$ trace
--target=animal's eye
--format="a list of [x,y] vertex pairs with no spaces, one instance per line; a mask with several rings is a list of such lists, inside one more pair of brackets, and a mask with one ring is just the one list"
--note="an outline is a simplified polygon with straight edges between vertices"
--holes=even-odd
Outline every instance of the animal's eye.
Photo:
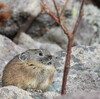
[[39,56],[43,56],[43,53],[41,52],[39,52]]

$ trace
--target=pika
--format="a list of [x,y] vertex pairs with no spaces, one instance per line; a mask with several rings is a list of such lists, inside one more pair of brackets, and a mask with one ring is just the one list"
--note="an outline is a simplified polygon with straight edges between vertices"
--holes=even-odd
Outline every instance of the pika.
[[46,50],[42,49],[30,49],[14,57],[7,65],[7,67],[6,65],[3,72],[2,81],[2,86],[5,86],[12,85],[16,86],[25,90],[31,90],[29,89],[38,90],[45,91],[51,84],[53,79],[54,71],[55,73],[55,68],[53,64],[52,59],[53,59],[51,54]]

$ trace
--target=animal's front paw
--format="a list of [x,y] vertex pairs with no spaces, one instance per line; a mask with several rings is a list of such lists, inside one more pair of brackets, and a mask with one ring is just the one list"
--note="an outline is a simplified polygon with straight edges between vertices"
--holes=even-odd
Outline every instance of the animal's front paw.
[[32,89],[27,89],[27,91],[31,92],[42,93],[43,91],[42,90]]
[[41,90],[33,89],[36,91],[34,92],[43,93],[43,91]]
[[33,89],[27,89],[27,91],[31,92],[35,92],[35,90]]

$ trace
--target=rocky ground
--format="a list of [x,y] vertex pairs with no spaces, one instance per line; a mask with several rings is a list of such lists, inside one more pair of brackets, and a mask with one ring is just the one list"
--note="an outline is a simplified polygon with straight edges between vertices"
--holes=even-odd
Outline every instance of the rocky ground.
[[[41,10],[41,7],[40,0],[28,0],[27,2],[24,0],[19,0],[21,1],[17,1],[13,2],[14,9],[12,9],[12,16],[7,20],[5,21],[6,25],[2,26],[0,26],[0,75],[0,99],[52,99],[60,95],[63,68],[66,54],[65,51],[67,43],[67,38],[60,28],[54,21],[50,16],[45,13],[40,14]],[[69,94],[68,99],[72,99],[74,96],[71,94],[78,91],[81,91],[78,95],[77,92],[75,98],[76,97],[80,96],[78,97],[84,96],[80,94],[84,91],[88,98],[87,92],[95,92],[97,97],[100,97],[100,94],[98,94],[100,91],[100,15],[100,11],[96,6],[88,4],[84,6],[84,16],[77,31],[72,50],[71,61],[71,66],[70,71],[68,76],[67,91]],[[54,63],[56,70],[53,81],[52,85],[48,88],[47,92],[41,93],[34,92],[34,93],[29,92],[21,89],[14,86],[2,87],[2,76],[3,70],[7,63],[16,55],[28,49],[35,49],[37,48],[44,48],[50,51],[56,58],[54,62]],[[67,21],[66,25],[71,32],[73,27],[78,14],[79,2],[75,2],[73,3],[72,4],[73,0],[70,0],[70,1],[64,15],[65,15],[65,21]],[[22,27],[25,22],[30,15],[34,16],[34,20],[29,28],[26,33],[23,31]],[[17,44],[10,40],[11,39],[21,30],[21,34],[18,38],[18,40]],[[10,0],[0,0],[8,4],[9,8],[11,4]],[[52,4],[50,0],[46,0],[48,6],[51,6]],[[60,0],[58,4],[60,4],[57,6],[62,6],[64,0]],[[51,11],[55,12],[54,8],[52,7]],[[6,37],[2,35],[6,35],[8,37]]]
[[[70,72],[69,72],[67,88],[68,93],[73,93],[77,91],[81,91],[90,92],[100,91],[100,55],[100,45],[96,45],[98,46],[77,46],[72,48],[71,65]],[[11,97],[11,99],[15,99],[12,97],[17,97],[17,99],[20,97],[22,97],[22,99],[25,99],[26,96],[31,98],[28,99],[30,99],[33,97],[36,99],[41,99],[44,97],[48,99],[53,99],[51,97],[55,96],[56,93],[56,96],[60,96],[59,95],[61,88],[62,75],[64,63],[64,61],[66,53],[62,50],[63,51],[59,51],[55,53],[54,54],[54,55],[56,58],[54,63],[56,70],[54,77],[54,79],[52,85],[48,88],[47,92],[43,93],[30,93],[18,88],[11,86],[5,87],[1,87],[0,91],[2,92],[0,93],[2,97],[7,97],[3,99],[8,99],[8,97]],[[1,74],[0,78],[1,86],[2,84],[2,79],[1,81],[2,75],[2,73],[5,66],[15,55],[22,52],[26,50],[27,49],[23,49],[17,45],[12,42],[12,41],[5,37],[0,35],[0,65],[1,63],[0,76]],[[15,90],[17,91],[14,91]],[[20,93],[22,94],[19,94]],[[49,95],[49,98],[48,97]]]

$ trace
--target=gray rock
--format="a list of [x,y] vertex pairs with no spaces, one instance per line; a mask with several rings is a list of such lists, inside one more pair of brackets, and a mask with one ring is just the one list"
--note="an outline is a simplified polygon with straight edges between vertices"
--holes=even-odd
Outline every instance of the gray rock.
[[19,88],[15,86],[6,86],[8,87],[4,87],[0,88],[0,99],[53,99],[58,96],[60,96],[58,93],[54,92],[48,92],[50,91],[42,93],[36,92],[29,92]]
[[10,38],[11,39],[13,39],[16,35],[18,32],[19,30],[20,32],[20,28],[27,22],[29,17],[30,17],[30,14],[25,12],[18,12],[20,13],[13,14],[7,19],[4,21],[4,25],[1,24],[0,27],[0,34],[4,35]]
[[40,0],[27,0],[29,1],[23,0],[18,1],[4,0],[0,0],[2,2],[6,4],[8,8],[9,7],[10,8],[11,7],[15,7],[12,9],[13,13],[25,12],[29,13],[34,16],[36,16],[40,13],[41,9]]
[[48,30],[50,28],[54,25],[55,21],[47,14],[45,13],[43,13],[38,16],[36,18],[32,24],[30,28],[27,33],[34,39],[34,38],[38,39],[37,38],[44,36],[42,35],[46,35],[45,34]]
[[[45,0],[45,1],[47,5],[53,13],[56,13],[55,7],[54,6],[53,1],[47,0]],[[62,8],[62,7],[64,4],[65,3],[64,0],[59,0],[57,1],[56,2],[58,7],[61,8]],[[60,10],[61,10],[61,9],[60,8]],[[60,11],[59,10],[59,12],[60,12]]]
[[91,42],[93,38],[95,33],[94,34],[94,29],[93,28],[86,20],[82,19],[77,30],[74,41],[74,45],[90,45],[93,43]]
[[23,52],[25,50],[20,47],[16,45],[10,40],[6,37],[1,35],[0,36],[0,87],[1,85],[1,80],[2,72],[5,66],[13,57],[19,53]]
[[60,94],[56,92],[52,92],[48,91],[47,92],[41,93],[36,92],[32,93],[31,92],[31,96],[35,99],[53,99],[58,96],[60,96]]
[[[98,43],[96,44],[100,44],[100,15],[98,14],[100,11],[100,9],[99,9],[96,7],[92,5],[88,5],[90,6],[85,7],[85,11],[88,11],[86,12],[85,13],[86,16],[83,17],[90,23],[88,24],[91,24],[95,31],[94,30],[95,33],[92,39],[91,43],[93,44]],[[92,9],[93,9],[93,10],[92,11]],[[89,11],[91,12],[88,12]]]
[[40,42],[33,39],[28,35],[22,32],[20,36],[18,41],[18,45],[24,48],[25,49],[39,49],[40,48],[49,50],[52,54],[58,51],[62,50],[61,47],[56,44],[55,44],[48,42]]
[[[74,45],[94,45],[95,43],[100,44],[100,15],[98,14],[100,11],[98,8],[92,5],[85,5],[84,8],[84,15],[82,20],[81,21],[76,34],[75,37],[74,41]],[[65,18],[65,23],[67,27],[70,32],[72,31],[77,18],[78,12],[80,10],[78,10],[80,6],[80,3],[72,0],[70,0],[68,4],[67,5],[67,9],[73,10],[72,11],[72,17],[68,18],[69,17]],[[64,36],[62,32],[61,35],[62,33],[62,37],[59,36],[60,41],[59,39],[60,42],[58,42],[61,47],[65,49],[66,48],[65,45],[66,47],[65,43],[66,44],[64,41],[66,41],[67,41]],[[61,33],[60,28],[58,33],[58,30],[56,27],[52,27],[54,28],[50,30],[48,30],[46,35],[48,35],[50,34],[51,35],[49,31],[50,31],[53,30],[54,34],[55,32],[56,34],[56,30],[58,34],[60,31]],[[64,1],[63,0],[59,0],[58,3],[58,7],[60,4],[60,6],[64,4]],[[54,40],[56,41],[57,38],[56,37],[57,33],[56,35],[55,33],[55,35],[53,38],[55,37],[55,39],[48,39],[48,40],[52,42]],[[49,6],[50,3],[52,5],[49,0],[46,0]],[[65,40],[63,41],[61,40],[60,38],[62,38]],[[59,43],[62,42],[61,44]],[[49,32],[49,34],[47,33]],[[63,45],[64,47],[62,47]]]
[[[68,93],[73,92],[75,92],[79,90],[82,91],[88,91],[86,92],[95,91],[100,91],[100,74],[99,70],[100,66],[100,45],[96,45],[98,46],[77,46],[72,48],[72,50],[71,65],[68,77],[68,81],[66,87],[67,85],[67,91]],[[55,60],[56,65],[55,63],[56,70],[54,78],[53,83],[50,90],[53,91],[60,92],[62,83],[62,75],[65,57],[61,54],[62,56],[63,57],[59,56],[58,57],[55,53],[55,55],[58,59]],[[59,52],[57,53],[62,53],[63,52]],[[91,50],[92,49],[94,50]]]
[[55,92],[48,92],[50,91],[46,92],[43,94],[44,98],[45,99],[55,99],[53,98],[57,97],[61,95]]
[[56,99],[100,99],[100,92],[88,92],[90,93],[84,92],[74,92],[76,93],[72,93],[62,96],[54,98]]
[[[38,39],[39,42],[43,42],[46,41],[55,43],[65,50],[67,48],[67,44],[68,40],[67,35],[65,35],[62,29],[58,26],[53,26],[55,27],[52,27],[42,36],[38,38],[35,39]],[[76,33],[73,46],[78,45],[91,45],[91,42],[93,38],[94,34],[94,29],[90,26],[92,25],[89,25],[84,19],[82,20],[81,20],[80,24]],[[70,25],[67,27],[70,27],[72,29],[74,23],[74,19],[69,18],[68,21],[69,22],[65,25]],[[71,29],[70,31],[72,31]]]
[[[94,30],[92,32],[93,37],[91,39],[90,45],[94,45],[95,43],[100,44],[100,15],[98,13],[100,13],[100,10],[96,7],[94,5],[91,5],[89,4],[89,5],[84,5],[84,16],[83,16],[84,20],[86,20],[91,25],[91,27]],[[76,10],[76,11],[73,12],[79,13],[77,12],[78,7],[79,7],[80,3],[78,2],[74,4],[74,8],[73,9]],[[87,34],[89,38],[90,35]],[[93,32],[94,32],[94,35],[93,35]],[[90,31],[91,31],[91,30]],[[91,33],[91,32],[90,32]],[[86,37],[86,36],[85,37]]]
[[[53,97],[58,96],[57,93],[53,92],[50,92],[48,91],[44,93],[36,93],[32,92],[32,93],[25,91],[19,88],[13,86],[1,87],[2,83],[2,79],[1,81],[3,70],[7,63],[16,55],[26,50],[24,49],[26,48],[22,48],[15,44],[10,40],[6,37],[1,35],[0,36],[0,88],[1,86],[0,91],[0,99],[45,99],[43,98],[48,99],[53,99]],[[52,96],[49,96],[50,95]]]
[[[31,93],[28,92],[14,86],[7,86],[7,87],[2,87],[2,88],[0,88],[0,99],[33,99],[31,96]],[[36,99],[34,98],[34,99]]]
[[[80,91],[84,91],[88,92],[95,91],[100,91],[100,60],[100,45],[96,45],[98,46],[77,46],[72,48],[71,65],[71,66],[68,77],[67,90],[68,93],[75,92],[79,90]],[[22,89],[11,87],[12,86],[7,87],[3,87],[0,89],[0,93],[1,97],[0,98],[3,97],[4,99],[8,99],[4,97],[10,97],[13,99],[12,97],[16,98],[14,99],[19,99],[16,97],[25,97],[21,99],[28,99],[28,97],[38,99],[53,99],[54,96],[58,96],[60,92],[62,83],[63,68],[64,64],[65,58],[66,53],[63,51],[59,51],[54,54],[55,60],[54,59],[56,71],[54,77],[52,85],[48,88],[47,92],[41,93],[30,93],[22,90]],[[2,74],[3,69],[8,62],[17,54],[22,52],[26,49],[21,48],[13,43],[12,41],[5,37],[1,35],[0,36],[0,65],[1,63],[0,69],[0,86],[2,82],[1,80]],[[54,92],[59,92],[57,93]]]
[[[81,21],[76,34],[75,37],[74,42],[74,46],[77,45],[92,45],[96,43],[99,43],[100,37],[100,32],[99,34],[100,28],[99,30],[100,24],[99,16],[98,12],[99,14],[99,9],[98,9],[92,5],[85,5],[84,10],[85,10],[84,12],[84,16],[82,20]],[[45,30],[45,29],[39,33],[40,27],[39,25],[36,25],[37,28],[36,31],[31,31],[33,30],[31,27],[30,31],[30,35],[34,38],[34,37],[38,37],[35,39],[38,40],[40,42],[47,41],[56,43],[55,42],[61,47],[61,48],[66,49],[67,39],[67,38],[60,28],[59,26],[55,26],[55,24],[52,28],[52,26],[48,29]],[[72,14],[73,16],[69,18],[65,18],[65,23],[67,27],[70,32],[72,31],[77,18],[78,12],[78,10],[80,5],[79,1],[78,3],[73,1],[72,0],[70,1],[69,2],[67,8],[72,10]],[[52,21],[50,17],[48,17],[45,15],[40,15],[39,19],[37,19],[37,22],[38,20],[43,26],[45,22],[46,23],[45,26],[48,26],[49,28],[48,23],[48,19],[50,24],[53,23],[50,21]],[[65,3],[63,2],[65,1],[61,0],[57,2],[58,6],[61,6]],[[52,5],[53,6],[53,3],[51,1],[47,0],[46,1],[47,5],[50,6]],[[52,6],[52,8],[50,7],[51,10],[54,11],[54,9]],[[43,17],[44,21],[44,22],[40,21],[40,19],[41,21]],[[74,2],[74,6],[73,3]],[[92,10],[93,9],[95,10]]]
[[40,45],[40,42],[38,42],[33,39],[28,35],[23,32],[21,32],[21,36],[20,34],[18,41],[18,45],[22,47],[22,48],[29,49],[38,49]]
[[60,48],[66,49],[67,45],[67,37],[63,32],[63,30],[59,27],[54,27],[49,30],[47,32],[41,39],[43,42],[43,40],[55,43],[59,45],[60,46],[62,47]]
[[[6,8],[1,11],[4,11],[11,8],[11,7],[15,7],[12,9],[11,10],[12,12],[9,18],[6,20],[5,20],[4,24],[6,25],[0,25],[0,34],[4,35],[10,38],[11,39],[13,39],[19,31],[25,31],[25,29],[27,30],[28,25],[29,27],[29,23],[27,22],[31,22],[29,21],[29,17],[31,17],[31,21],[41,12],[41,7],[40,0],[29,0],[27,1],[23,0],[19,1],[19,0],[18,1],[4,0],[0,0],[0,2],[2,2],[6,4],[7,6]],[[22,28],[22,26],[24,26],[23,30]],[[21,28],[22,30],[20,30]]]

